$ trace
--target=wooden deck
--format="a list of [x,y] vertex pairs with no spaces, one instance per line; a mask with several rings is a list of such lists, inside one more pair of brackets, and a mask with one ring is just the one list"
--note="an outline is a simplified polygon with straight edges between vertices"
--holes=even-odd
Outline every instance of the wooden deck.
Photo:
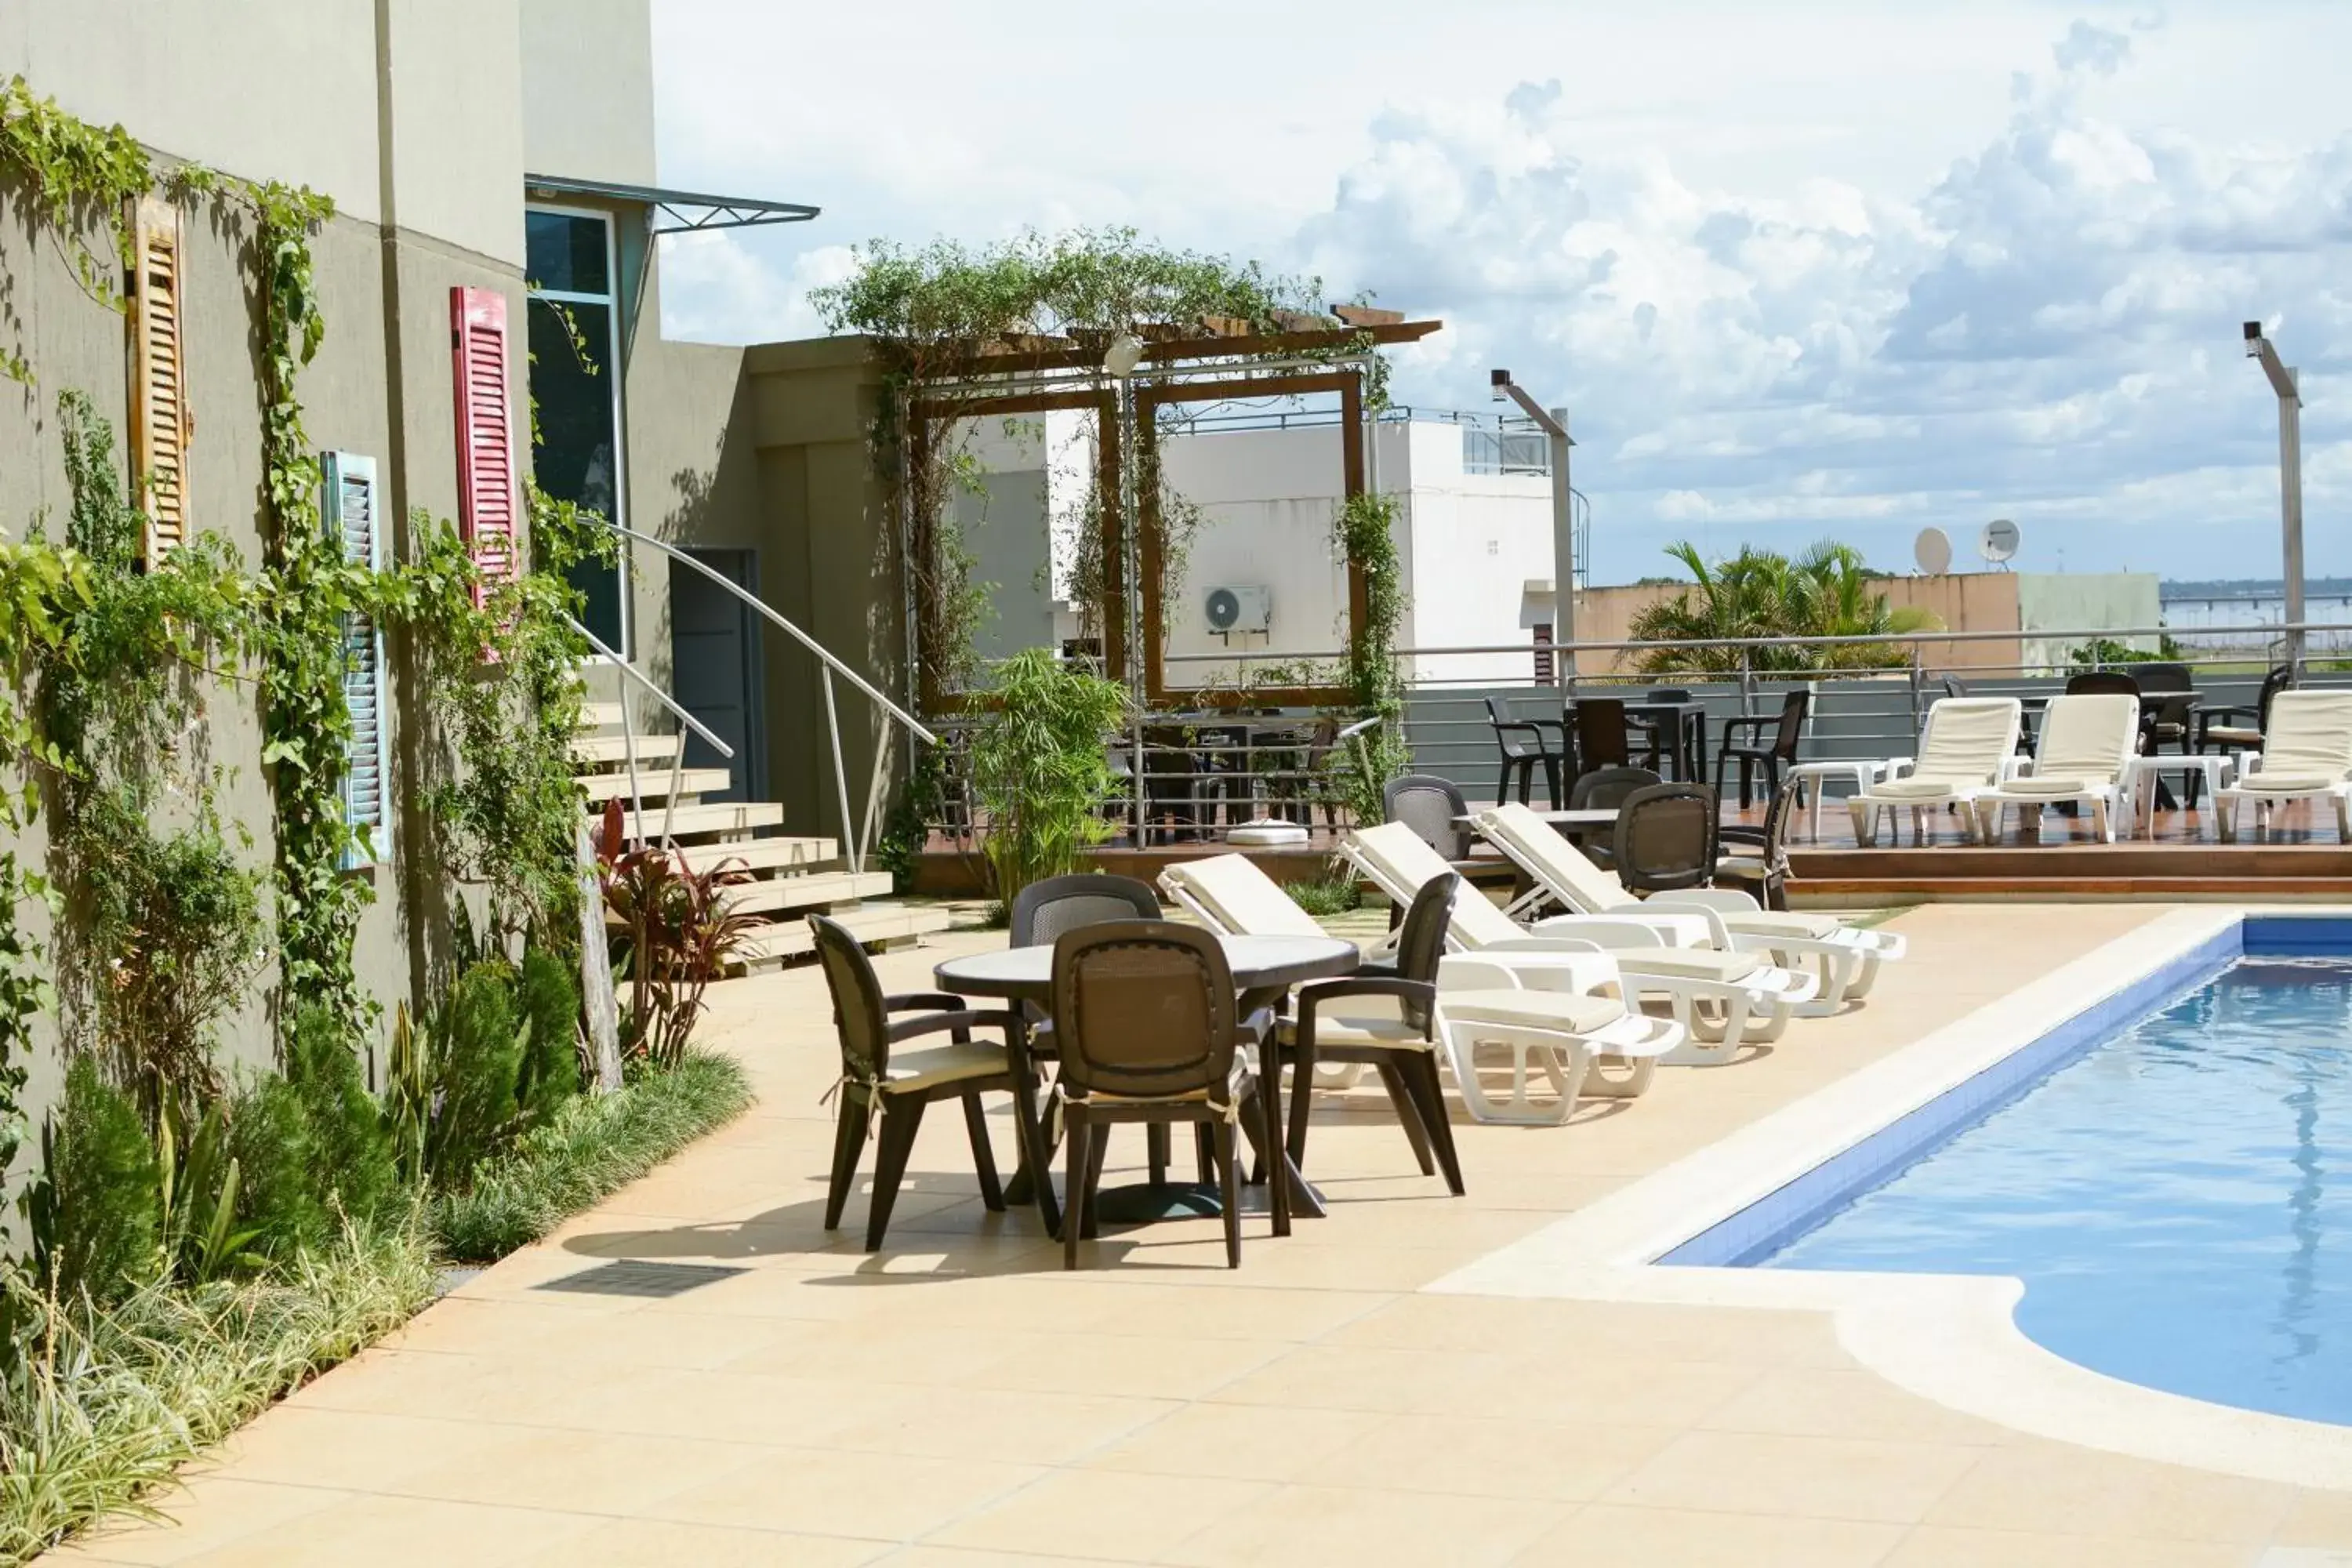
[[[2088,814],[2074,819],[2048,810],[2034,839],[2019,814],[2010,814],[2006,839],[1991,847],[1963,843],[1957,815],[1933,816],[1928,845],[1914,845],[1906,821],[1897,845],[1883,836],[1878,847],[1860,848],[1843,806],[1832,800],[1823,811],[1819,842],[1801,813],[1788,838],[1796,900],[1852,906],[1957,899],[2105,900],[2352,900],[2352,848],[2338,842],[2332,814],[2299,802],[2282,810],[2259,842],[2252,837],[2251,810],[2240,842],[2222,844],[2213,812],[2178,810],[2156,814],[2154,836],[2107,845],[2093,837]],[[1223,851],[1220,842],[1204,839],[1137,848],[1108,846],[1092,858],[1097,868],[1150,881],[1168,864]],[[1337,835],[1318,826],[1307,847],[1247,852],[1278,881],[1312,881],[1330,876]],[[919,868],[917,891],[953,896],[979,894],[981,859],[936,841]],[[1761,808],[1732,809],[1725,821],[1759,822]]]

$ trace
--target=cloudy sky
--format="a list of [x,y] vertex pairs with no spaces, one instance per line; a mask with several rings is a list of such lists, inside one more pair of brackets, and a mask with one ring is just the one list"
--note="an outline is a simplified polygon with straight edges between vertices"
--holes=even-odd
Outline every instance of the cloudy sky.
[[1994,515],[2021,521],[2026,567],[2257,577],[2278,570],[2276,404],[2242,352],[2241,321],[2263,318],[2303,374],[2310,570],[2352,574],[2352,125],[2340,76],[2352,53],[2352,5],[2290,0],[2160,7],[1982,0],[1967,5],[1454,3],[1194,0],[1183,7],[917,0],[856,6],[663,0],[654,8],[663,182],[821,204],[814,225],[667,241],[665,327],[673,336],[745,342],[817,331],[804,290],[843,275],[863,239],[984,241],[1030,228],[1128,224],[1170,244],[1256,258],[1448,325],[1397,363],[1401,401],[1484,409],[1492,364],[1570,411],[1595,521],[1595,582],[1660,571],[1664,542],[1793,547],[1832,534],[1901,569],[1927,524],[1967,541]]

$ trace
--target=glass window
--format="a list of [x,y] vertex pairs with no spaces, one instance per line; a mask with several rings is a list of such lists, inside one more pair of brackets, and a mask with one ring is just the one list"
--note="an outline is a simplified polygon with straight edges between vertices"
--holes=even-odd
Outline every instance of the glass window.
[[[625,525],[617,357],[616,308],[609,290],[609,220],[603,216],[536,211],[528,212],[530,390],[534,407],[533,467],[536,481],[546,493]],[[608,647],[628,655],[624,565],[590,561],[572,569],[569,580],[584,595],[583,625]]]
[[527,280],[533,290],[606,296],[610,291],[607,253],[608,221],[604,216],[532,210],[526,214]]

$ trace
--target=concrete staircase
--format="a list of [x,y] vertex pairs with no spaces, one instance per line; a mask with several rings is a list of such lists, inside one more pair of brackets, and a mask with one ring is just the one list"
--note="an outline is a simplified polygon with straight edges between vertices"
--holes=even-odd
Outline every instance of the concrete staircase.
[[[704,802],[702,794],[726,789],[732,775],[723,767],[681,768],[672,798],[671,768],[682,743],[677,734],[623,733],[624,710],[620,703],[590,702],[573,752],[592,811],[601,815],[607,801],[624,801],[624,834],[632,838],[656,838],[667,830],[688,864],[699,871],[721,865],[730,868],[724,895],[730,908],[754,918],[754,928],[738,948],[738,963],[746,971],[766,970],[814,952],[805,916],[820,912],[835,919],[874,950],[906,945],[949,924],[944,910],[888,900],[893,881],[887,871],[851,871],[835,839],[780,835],[784,809],[776,803]],[[637,760],[636,790],[643,815],[634,807],[626,758],[633,747]]]

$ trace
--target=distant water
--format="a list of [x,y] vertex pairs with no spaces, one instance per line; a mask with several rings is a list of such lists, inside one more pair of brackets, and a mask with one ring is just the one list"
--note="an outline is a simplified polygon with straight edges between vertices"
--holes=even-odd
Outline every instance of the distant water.
[[2016,1316],[2022,1331],[2058,1354],[2112,1376],[2222,1404],[2352,1426],[2352,964],[2343,960],[2248,960],[2103,1045],[1773,1256],[1766,1267],[2019,1275],[2027,1287]]

